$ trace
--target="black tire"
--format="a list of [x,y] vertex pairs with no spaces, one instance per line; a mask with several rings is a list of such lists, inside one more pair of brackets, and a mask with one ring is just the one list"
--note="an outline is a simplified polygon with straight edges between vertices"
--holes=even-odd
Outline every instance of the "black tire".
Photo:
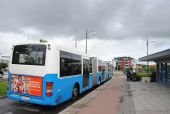
[[75,84],[73,88],[72,95],[72,100],[74,100],[78,97],[79,93],[79,88],[78,84]]

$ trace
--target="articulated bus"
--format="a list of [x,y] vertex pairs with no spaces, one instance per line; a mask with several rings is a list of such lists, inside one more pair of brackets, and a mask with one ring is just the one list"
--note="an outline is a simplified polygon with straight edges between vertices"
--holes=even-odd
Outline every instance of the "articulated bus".
[[73,98],[74,99],[80,94],[88,90],[97,85],[99,85],[105,81],[111,78],[112,74],[112,69],[111,64],[97,59],[96,57],[90,57],[86,55],[71,49],[62,48],[54,44],[46,43],[32,43],[30,44],[21,44],[13,46],[13,51],[10,63],[9,62],[8,84],[8,88],[7,97],[10,99],[36,104],[43,105],[57,105],[66,101]]

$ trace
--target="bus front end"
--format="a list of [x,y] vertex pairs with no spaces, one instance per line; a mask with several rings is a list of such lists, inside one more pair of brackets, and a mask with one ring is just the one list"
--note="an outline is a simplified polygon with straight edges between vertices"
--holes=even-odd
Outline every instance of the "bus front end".
[[54,90],[54,88],[56,85],[56,74],[48,74],[47,69],[47,65],[48,63],[46,62],[47,58],[47,53],[49,50],[48,45],[42,44],[26,44],[22,45],[18,45],[14,46],[13,51],[12,58],[9,65],[8,82],[8,88],[7,97],[14,100],[26,102],[43,105],[56,105],[56,94]]

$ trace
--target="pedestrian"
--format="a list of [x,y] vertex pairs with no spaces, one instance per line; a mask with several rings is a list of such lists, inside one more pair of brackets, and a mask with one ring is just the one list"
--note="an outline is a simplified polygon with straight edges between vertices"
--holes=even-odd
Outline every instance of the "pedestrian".
[[127,81],[129,81],[131,76],[131,73],[128,69],[127,74]]

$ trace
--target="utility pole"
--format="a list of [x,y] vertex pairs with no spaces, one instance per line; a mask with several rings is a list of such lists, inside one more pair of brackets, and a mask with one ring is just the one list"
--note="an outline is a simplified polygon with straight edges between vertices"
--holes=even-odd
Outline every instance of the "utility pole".
[[75,48],[77,48],[77,38],[75,38]]
[[[147,44],[147,55],[148,57],[148,52],[149,44],[149,40],[147,36],[146,46]],[[149,61],[147,59],[147,71],[149,67]]]
[[77,34],[78,30],[75,30],[76,34],[75,39],[75,48],[77,48]]
[[93,31],[88,31],[87,27],[86,29],[86,48],[85,52],[87,55],[87,44],[88,36],[91,32],[93,34],[91,35],[95,35],[97,34]]
[[88,34],[88,30],[86,28],[86,51],[85,51],[87,55],[87,42]]

